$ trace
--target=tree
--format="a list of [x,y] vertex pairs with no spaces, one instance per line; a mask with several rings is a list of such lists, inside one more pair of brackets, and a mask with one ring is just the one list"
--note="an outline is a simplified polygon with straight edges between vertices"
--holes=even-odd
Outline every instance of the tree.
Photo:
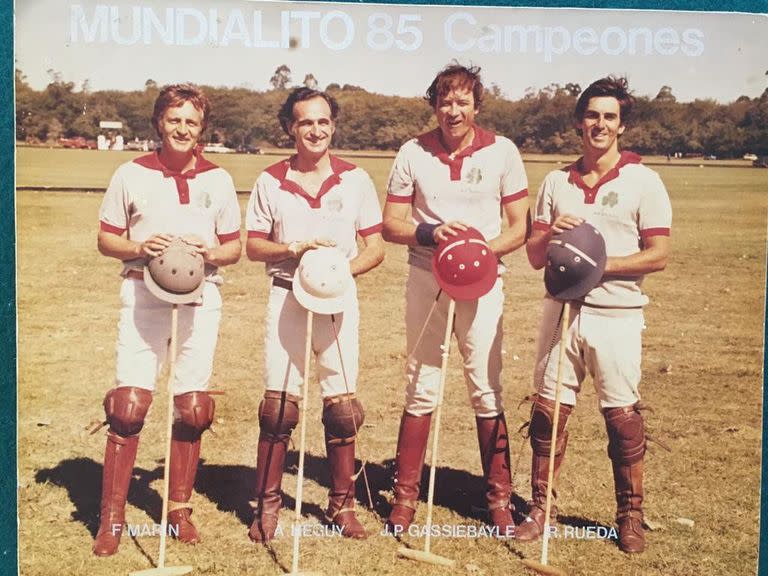
[[660,102],[676,102],[676,97],[673,95],[671,86],[663,85],[654,99],[654,100]]
[[303,85],[307,88],[314,90],[318,89],[318,81],[311,72],[305,76],[304,80]]
[[565,86],[565,90],[573,97],[578,97],[582,91],[581,86],[577,83],[567,83]]
[[283,90],[287,88],[287,86],[291,80],[291,70],[287,65],[283,64],[278,67],[270,80],[270,83],[274,89],[279,90]]

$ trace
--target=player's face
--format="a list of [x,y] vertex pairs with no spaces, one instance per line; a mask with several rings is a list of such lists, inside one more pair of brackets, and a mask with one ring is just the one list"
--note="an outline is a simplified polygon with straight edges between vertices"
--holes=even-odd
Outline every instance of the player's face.
[[620,116],[620,104],[616,98],[609,96],[601,96],[590,99],[581,121],[578,125],[582,133],[582,142],[585,147],[600,151],[606,151],[618,147],[618,136],[622,134],[625,129]]
[[293,108],[293,115],[294,119],[290,126],[291,133],[294,137],[299,156],[317,158],[327,153],[331,145],[332,137],[335,131],[335,124],[331,116],[331,110],[329,105],[323,97],[316,97],[308,100],[297,102]]
[[456,87],[446,94],[438,98],[435,110],[437,121],[445,140],[451,142],[461,141],[472,127],[477,113],[474,96],[471,88],[463,87]]
[[178,154],[188,154],[192,153],[199,140],[203,130],[203,113],[187,100],[180,106],[167,108],[159,120],[159,131],[162,138],[162,146],[165,150]]

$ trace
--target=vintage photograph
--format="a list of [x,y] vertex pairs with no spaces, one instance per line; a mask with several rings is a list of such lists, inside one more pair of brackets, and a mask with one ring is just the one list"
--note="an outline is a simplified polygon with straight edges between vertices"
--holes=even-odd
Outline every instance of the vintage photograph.
[[33,0],[15,5],[16,266],[18,318],[18,545],[20,574],[377,574],[738,576],[757,573],[759,548],[768,166],[768,20],[764,14],[600,9],[230,1]]

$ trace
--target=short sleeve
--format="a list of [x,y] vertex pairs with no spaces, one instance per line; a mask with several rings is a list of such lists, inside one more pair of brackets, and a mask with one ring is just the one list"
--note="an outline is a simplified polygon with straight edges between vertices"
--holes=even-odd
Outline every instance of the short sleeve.
[[217,215],[216,224],[216,233],[219,240],[222,243],[240,238],[241,214],[235,188],[231,177],[228,173],[226,176],[226,189],[222,191],[224,199],[222,206]]
[[641,238],[646,238],[661,235],[669,236],[671,231],[672,213],[671,203],[666,189],[659,175],[653,172],[648,184],[644,187],[640,201],[640,206],[638,218],[638,226]]
[[408,144],[405,144],[399,151],[396,157],[388,179],[387,190],[387,202],[402,203],[412,203],[412,199],[414,194],[414,180],[411,173],[411,169],[407,151]]
[[501,183],[501,203],[504,204],[528,198],[528,183],[522,159],[518,149],[514,143],[510,141],[509,144],[510,148],[505,157],[505,168]]
[[271,177],[263,172],[256,181],[248,202],[246,210],[246,228],[248,237],[269,238],[272,232],[273,220],[273,216],[269,207],[267,181]]
[[361,187],[362,200],[356,222],[357,233],[361,236],[365,236],[382,231],[382,213],[374,183],[368,174],[363,172]]
[[553,184],[552,180],[549,176],[544,179],[541,185],[538,192],[535,206],[533,228],[543,230],[548,230],[555,218],[552,196],[552,192]]
[[129,225],[128,199],[126,197],[127,191],[125,188],[124,181],[120,168],[113,175],[103,198],[99,213],[100,227],[101,230],[121,235],[125,232]]

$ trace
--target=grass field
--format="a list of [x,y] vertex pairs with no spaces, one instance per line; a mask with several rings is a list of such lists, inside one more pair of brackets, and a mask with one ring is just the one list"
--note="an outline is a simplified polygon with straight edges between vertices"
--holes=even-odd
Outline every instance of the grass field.
[[[656,413],[647,417],[650,431],[673,448],[671,454],[657,448],[646,460],[646,515],[656,528],[648,537],[648,552],[628,559],[611,541],[564,539],[551,541],[550,562],[574,575],[742,576],[756,572],[759,515],[762,373],[768,171],[743,168],[659,167],[674,205],[673,256],[666,271],[645,280],[651,303],[646,309],[642,393]],[[90,545],[97,528],[104,436],[88,436],[83,427],[103,414],[100,402],[113,381],[120,264],[100,256],[95,247],[100,193],[18,192],[17,199],[19,510],[19,565],[23,575],[113,575],[149,567],[157,558],[157,537],[124,537],[119,555],[103,560],[91,556]],[[204,541],[194,548],[169,541],[168,564],[193,564],[196,574],[279,574],[291,568],[291,538],[287,535],[268,548],[252,545],[246,537],[258,431],[257,408],[262,392],[262,321],[268,288],[262,266],[244,260],[226,271],[225,307],[212,387],[226,392],[217,398],[216,434],[206,434],[193,503]],[[457,560],[453,571],[395,558],[396,540],[376,534],[382,529],[403,396],[405,248],[390,244],[384,265],[358,280],[361,306],[361,370],[359,395],[368,413],[360,444],[375,497],[373,511],[361,506],[360,518],[373,536],[362,543],[323,537],[302,539],[301,568],[332,574],[463,574],[479,576],[525,574],[519,558],[538,558],[541,545],[489,539],[433,538],[432,551]],[[571,437],[559,487],[561,523],[572,526],[613,524],[614,500],[604,427],[593,389],[586,385],[570,424]],[[481,525],[481,474],[473,419],[455,353],[451,359],[443,418],[434,522],[443,525]],[[507,258],[504,358],[505,403],[511,430],[526,422],[528,409],[517,405],[530,389],[535,334],[544,286],[521,252]],[[131,155],[19,149],[18,185],[105,186],[112,169]],[[165,397],[158,395],[143,432],[127,509],[127,520],[134,525],[160,520]],[[328,491],[318,396],[314,387],[310,402],[304,511],[308,522],[317,523]],[[238,189],[249,189],[258,172],[275,157],[224,156],[218,159],[233,173]],[[511,441],[518,509],[529,496],[530,448],[517,434]],[[284,482],[287,508],[280,519],[289,535],[297,459],[294,452]],[[383,192],[390,159],[359,159]],[[553,164],[533,163],[527,167],[532,192]],[[422,548],[421,538],[405,537],[406,545]],[[421,506],[416,520],[423,524],[427,507]],[[694,520],[693,527],[679,523],[679,518]]]

